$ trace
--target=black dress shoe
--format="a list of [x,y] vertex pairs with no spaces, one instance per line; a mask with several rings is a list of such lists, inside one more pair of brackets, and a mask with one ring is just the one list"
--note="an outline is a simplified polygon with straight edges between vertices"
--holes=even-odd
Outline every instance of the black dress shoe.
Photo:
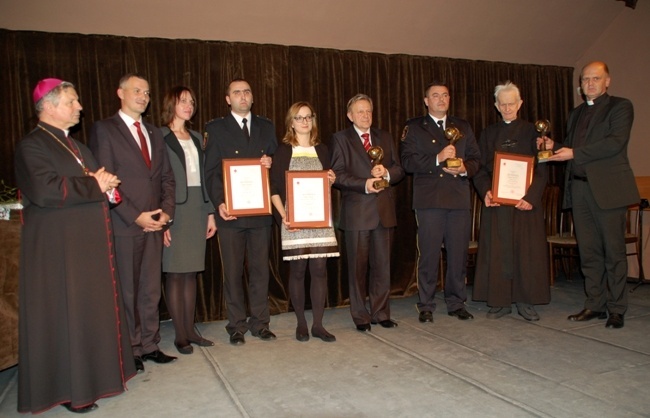
[[296,329],[296,339],[301,342],[305,342],[309,340],[310,336],[306,326],[304,328],[298,327]]
[[606,327],[609,328],[613,328],[617,329],[625,327],[624,326],[624,315],[620,314],[612,313],[610,313],[609,318],[606,323]]
[[456,310],[448,313],[449,316],[454,316],[458,318],[460,320],[470,320],[474,318],[472,314],[471,314],[464,308],[460,308]]
[[316,338],[320,338],[322,341],[327,342],[334,342],[336,341],[336,337],[328,332],[323,328],[319,328],[321,329],[312,329],[312,336]]
[[66,403],[63,403],[62,406],[63,406],[69,411],[75,413],[86,413],[98,409],[98,405],[95,403],[82,407],[72,407],[70,402]]
[[136,371],[137,373],[141,373],[145,370],[142,358],[139,356],[135,356],[134,358]]
[[193,352],[193,348],[189,342],[184,342],[180,343],[174,342],[174,344],[178,352],[185,355],[192,354]]
[[198,346],[204,347],[215,346],[214,342],[201,337],[197,338],[199,339],[188,339],[189,343],[194,344]]
[[587,321],[595,318],[600,319],[607,319],[607,312],[598,312],[592,311],[588,309],[584,309],[577,314],[572,315],[568,316],[568,320],[573,321]]
[[385,319],[387,320],[380,321],[379,324],[380,325],[385,328],[390,328],[397,327],[398,325],[396,322],[390,319]]
[[230,343],[234,345],[241,345],[245,344],[245,340],[243,332],[237,331],[230,335]]
[[357,324],[356,326],[357,330],[363,332],[370,331],[371,329],[371,325],[367,323],[363,324]]
[[491,307],[485,316],[489,319],[498,319],[506,315],[510,315],[512,311],[512,307]]
[[171,362],[177,359],[177,357],[171,356],[164,354],[161,350],[156,350],[152,352],[142,355],[142,361],[146,361],[150,360],[156,363],[163,364]]
[[533,304],[524,303],[520,303],[516,303],[518,314],[528,321],[538,321],[540,318],[538,314],[535,310]]
[[419,313],[419,322],[426,323],[432,323],[433,321],[433,316],[431,311],[423,311]]
[[255,334],[253,335],[263,340],[267,341],[271,340],[275,340],[277,338],[276,335],[267,328],[263,328],[260,330]]

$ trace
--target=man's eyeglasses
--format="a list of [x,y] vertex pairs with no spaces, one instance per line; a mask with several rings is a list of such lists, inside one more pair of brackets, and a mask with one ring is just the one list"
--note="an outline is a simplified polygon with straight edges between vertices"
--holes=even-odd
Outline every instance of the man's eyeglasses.
[[299,116],[295,116],[293,119],[297,122],[299,123],[303,123],[303,121],[310,122],[315,118],[315,115],[300,116],[299,114]]

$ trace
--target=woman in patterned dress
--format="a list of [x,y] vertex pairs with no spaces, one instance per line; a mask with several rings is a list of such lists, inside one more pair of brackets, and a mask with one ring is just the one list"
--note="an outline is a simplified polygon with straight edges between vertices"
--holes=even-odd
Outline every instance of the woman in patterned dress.
[[286,117],[286,133],[274,156],[271,171],[271,199],[275,209],[274,216],[280,226],[281,232],[283,260],[290,262],[289,294],[297,318],[296,339],[302,342],[310,340],[304,311],[305,301],[305,272],[309,264],[311,280],[310,295],[312,305],[313,321],[311,333],[315,338],[319,338],[326,342],[332,342],[337,339],[324,328],[322,322],[327,295],[327,271],[326,267],[327,257],[339,257],[338,247],[333,227],[317,228],[290,229],[285,210],[286,194],[285,172],[301,170],[327,170],[330,187],[336,178],[331,168],[328,148],[320,142],[314,109],[308,102],[296,102],[290,108]]

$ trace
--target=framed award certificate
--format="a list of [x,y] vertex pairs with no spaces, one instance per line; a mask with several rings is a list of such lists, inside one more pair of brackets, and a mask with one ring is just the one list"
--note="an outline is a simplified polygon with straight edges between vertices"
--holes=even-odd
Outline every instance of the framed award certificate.
[[495,152],[493,177],[492,188],[492,200],[497,203],[505,205],[516,205],[522,197],[524,197],[532,183],[535,157],[531,156],[516,154],[499,152]]
[[271,215],[271,210],[270,192],[269,181],[269,170],[260,163],[259,159],[223,159],[223,171],[224,193],[226,207],[230,215],[235,216],[250,216]]
[[286,171],[287,203],[287,219],[291,228],[324,228],[332,226],[331,205],[331,191],[328,178],[327,171]]

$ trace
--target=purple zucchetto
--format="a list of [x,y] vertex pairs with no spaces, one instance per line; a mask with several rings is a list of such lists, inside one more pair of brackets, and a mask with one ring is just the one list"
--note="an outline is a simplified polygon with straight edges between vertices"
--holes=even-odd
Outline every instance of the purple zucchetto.
[[47,94],[65,81],[59,79],[53,78],[47,78],[39,81],[34,89],[33,94],[33,100],[35,104],[40,100]]

